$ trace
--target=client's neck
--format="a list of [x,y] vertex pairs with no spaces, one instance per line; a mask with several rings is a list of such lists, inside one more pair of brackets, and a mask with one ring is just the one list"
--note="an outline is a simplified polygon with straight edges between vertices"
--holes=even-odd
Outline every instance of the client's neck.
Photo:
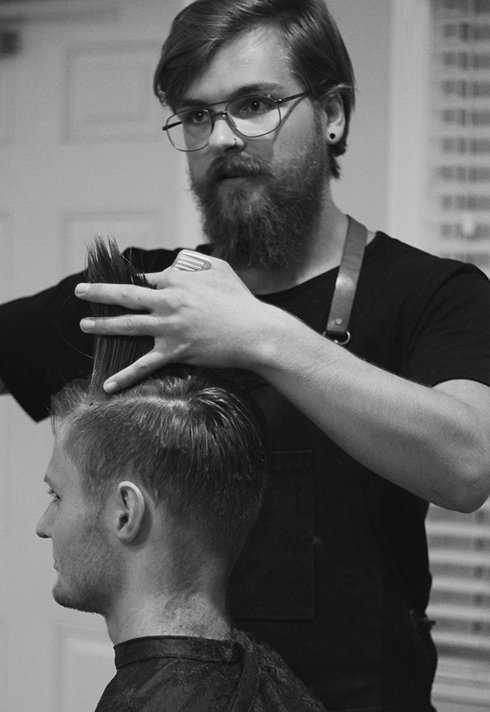
[[166,596],[161,594],[128,599],[114,609],[106,618],[108,633],[114,645],[135,638],[149,636],[180,636],[219,639],[229,639],[231,632],[231,626],[226,614],[224,595],[211,595],[207,592],[190,595],[180,595]]

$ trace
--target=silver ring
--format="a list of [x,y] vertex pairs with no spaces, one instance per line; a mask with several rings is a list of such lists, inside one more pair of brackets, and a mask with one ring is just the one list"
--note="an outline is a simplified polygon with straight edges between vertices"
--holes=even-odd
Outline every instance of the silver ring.
[[185,250],[180,251],[172,266],[176,270],[191,272],[206,270],[211,269],[211,262],[205,257],[195,251],[183,249]]

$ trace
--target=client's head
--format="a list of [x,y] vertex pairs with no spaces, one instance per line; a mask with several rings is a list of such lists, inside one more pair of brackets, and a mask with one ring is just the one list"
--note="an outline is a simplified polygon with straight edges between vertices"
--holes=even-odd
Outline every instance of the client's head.
[[[124,597],[148,591],[150,596],[162,595],[179,607],[204,591],[219,598],[224,592],[231,567],[258,513],[265,486],[268,448],[265,421],[260,411],[250,398],[212,371],[184,366],[170,366],[119,393],[107,395],[101,387],[106,377],[140,357],[152,345],[138,337],[98,337],[91,380],[69,385],[54,398],[52,406],[55,446],[46,477],[53,498],[38,525],[37,534],[53,539],[53,553],[58,577],[52,594],[61,605],[96,612],[108,617]],[[99,242],[88,256],[90,281],[142,282],[112,244],[109,249]],[[114,313],[111,307],[97,306],[98,314]]]

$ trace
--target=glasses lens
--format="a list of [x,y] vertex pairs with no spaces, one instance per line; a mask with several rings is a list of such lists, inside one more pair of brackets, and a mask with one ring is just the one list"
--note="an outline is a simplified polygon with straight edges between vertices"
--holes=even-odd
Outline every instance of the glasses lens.
[[[259,95],[240,98],[229,102],[226,109],[228,119],[243,136],[252,137],[258,137],[272,132],[278,128],[281,122],[281,115],[278,105],[271,97]],[[185,110],[172,115],[166,122],[167,131],[170,141],[177,150],[188,152],[200,150],[207,145],[213,128],[213,113],[210,109],[199,108]]]
[[234,100],[228,104],[227,110],[230,117],[232,118],[237,130],[245,136],[254,137],[264,135],[273,131],[278,127],[281,121],[281,116],[277,104],[270,98],[266,96],[254,96]]
[[209,111],[205,109],[198,109],[194,110],[186,110],[173,115],[166,121],[167,131],[170,141],[177,150],[189,152],[199,150],[207,145],[212,129],[212,124]]

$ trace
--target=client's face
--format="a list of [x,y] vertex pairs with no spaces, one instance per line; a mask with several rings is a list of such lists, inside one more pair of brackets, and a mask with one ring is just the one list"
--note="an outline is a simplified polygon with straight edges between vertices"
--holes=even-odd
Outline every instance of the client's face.
[[52,456],[45,478],[52,499],[35,529],[39,537],[52,539],[54,564],[57,576],[53,591],[54,599],[62,606],[107,616],[111,605],[112,593],[119,584],[116,561],[111,551],[109,531],[104,518],[104,509],[88,498],[83,488],[81,474],[63,449],[63,428],[61,427],[56,437]]

